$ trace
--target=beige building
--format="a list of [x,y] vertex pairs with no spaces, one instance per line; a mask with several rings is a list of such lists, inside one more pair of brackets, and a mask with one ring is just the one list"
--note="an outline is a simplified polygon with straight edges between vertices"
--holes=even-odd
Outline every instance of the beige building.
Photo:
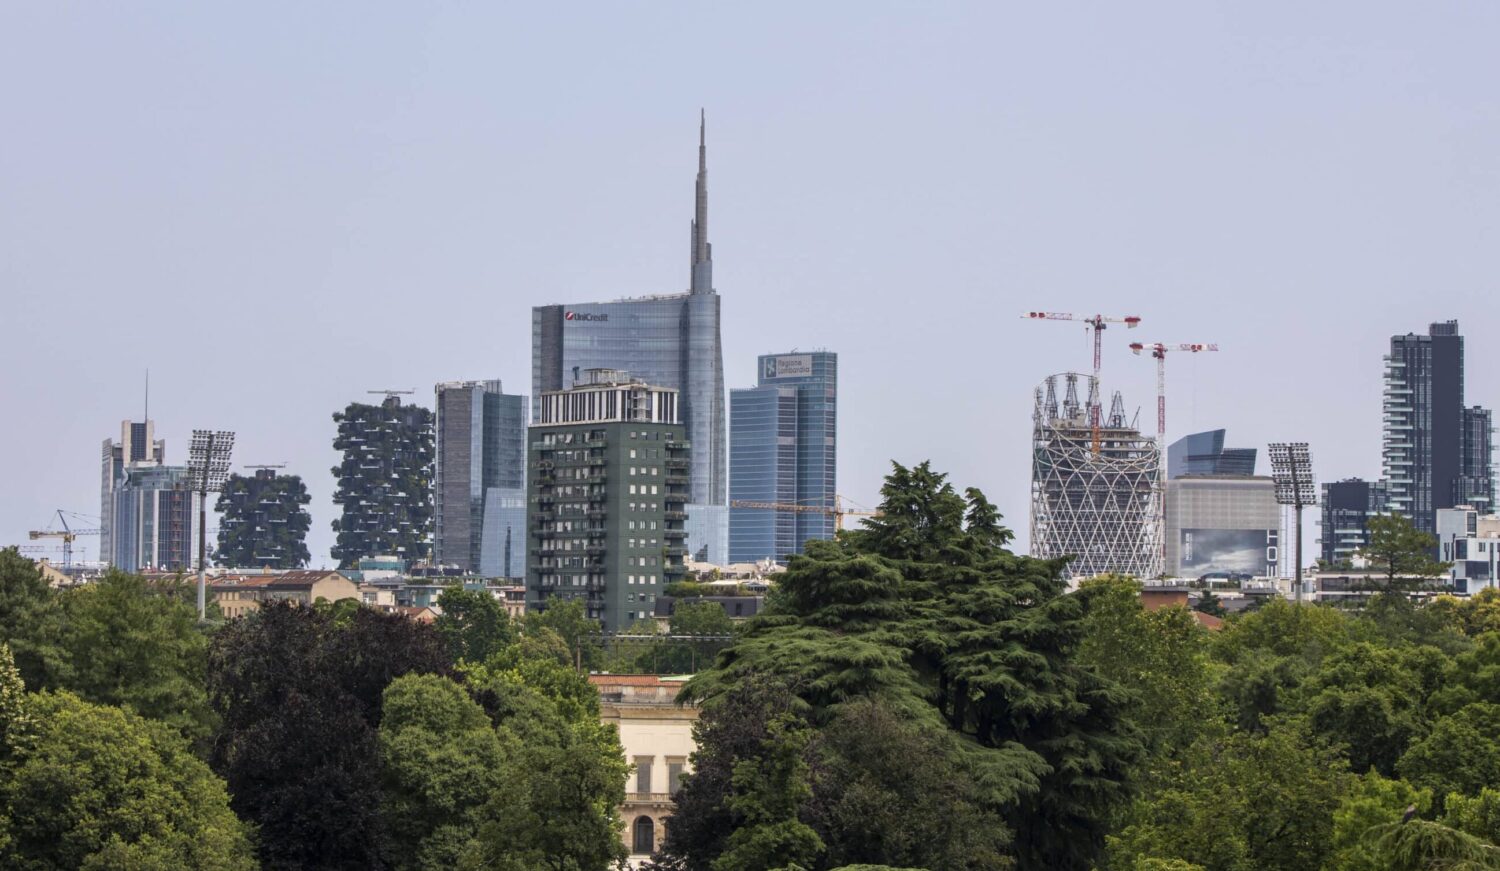
[[272,575],[222,575],[209,583],[209,591],[226,620],[244,616],[258,610],[263,602],[286,599],[309,605],[322,598],[330,602],[346,599],[361,599],[360,588],[336,571],[318,570],[298,570]]
[[617,726],[626,761],[631,764],[621,816],[625,824],[622,834],[632,869],[661,846],[665,820],[673,810],[672,797],[689,768],[694,745],[692,729],[700,713],[696,708],[677,705],[675,699],[687,677],[663,677],[652,675],[591,675],[589,680],[600,692],[602,722]]

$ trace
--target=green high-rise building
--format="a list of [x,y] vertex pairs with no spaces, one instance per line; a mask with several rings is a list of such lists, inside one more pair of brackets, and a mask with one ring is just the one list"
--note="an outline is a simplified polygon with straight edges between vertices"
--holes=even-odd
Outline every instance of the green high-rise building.
[[543,611],[554,598],[583,599],[588,617],[600,621],[606,632],[620,631],[651,615],[665,584],[679,579],[684,571],[686,506],[689,499],[690,451],[679,416],[678,391],[643,383],[618,370],[591,369],[571,389],[541,393],[537,419],[528,432],[528,539],[527,608]]

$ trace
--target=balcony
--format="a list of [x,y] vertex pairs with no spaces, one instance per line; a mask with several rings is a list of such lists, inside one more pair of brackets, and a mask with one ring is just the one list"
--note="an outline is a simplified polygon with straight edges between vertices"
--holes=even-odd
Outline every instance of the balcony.
[[680,469],[685,470],[690,467],[690,462],[688,459],[674,458],[669,458],[663,461],[666,468],[671,469]]
[[664,513],[667,520],[687,520],[687,513],[683,511],[673,510],[667,510]]
[[667,529],[663,531],[663,537],[668,540],[675,539],[685,539],[687,535],[687,531],[680,529]]

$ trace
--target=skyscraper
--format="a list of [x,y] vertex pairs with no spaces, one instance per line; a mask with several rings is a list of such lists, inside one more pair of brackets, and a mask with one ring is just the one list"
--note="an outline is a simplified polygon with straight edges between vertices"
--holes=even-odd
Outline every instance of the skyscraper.
[[690,244],[690,283],[688,292],[602,302],[533,307],[532,342],[532,419],[538,422],[542,393],[569,389],[590,369],[620,369],[650,384],[678,390],[681,398],[681,418],[692,446],[689,511],[689,550],[716,563],[726,561],[728,546],[725,401],[719,296],[712,285],[712,247],[708,240],[708,212],[705,127],[700,120],[699,160]]
[[1409,517],[1418,529],[1435,534],[1435,510],[1471,501],[1482,501],[1487,507],[1492,496],[1493,472],[1489,455],[1489,411],[1464,405],[1464,344],[1455,320],[1431,324],[1427,335],[1408,334],[1391,337],[1390,353],[1385,358],[1383,468],[1388,487],[1389,509]]
[[1185,475],[1225,475],[1248,476],[1254,475],[1257,453],[1255,448],[1224,448],[1226,432],[1224,428],[1187,435],[1168,446],[1168,478],[1176,478]]
[[99,555],[100,561],[112,563],[115,557],[116,520],[115,515],[118,489],[125,481],[127,470],[133,467],[159,466],[164,463],[166,441],[154,439],[154,422],[148,418],[140,422],[122,421],[120,442],[105,439],[102,446],[101,491],[101,532]]
[[342,515],[331,523],[337,537],[331,555],[346,568],[355,566],[362,557],[393,554],[411,563],[428,558],[431,549],[432,517],[433,413],[421,406],[403,406],[398,396],[391,394],[378,405],[352,403],[333,417],[339,428],[332,447],[344,454],[340,465],[331,470],[338,480],[333,502],[342,506]]
[[665,585],[683,576],[685,506],[689,489],[690,449],[678,420],[679,391],[649,385],[616,370],[597,369],[581,374],[579,384],[568,390],[542,393],[538,421],[530,427],[528,453],[528,537],[533,556],[527,574],[527,607],[544,610],[553,598],[584,600],[586,616],[602,623],[606,631],[616,631],[653,616],[655,602]]
[[128,572],[147,570],[181,571],[192,567],[197,525],[197,515],[186,467],[138,463],[126,468],[124,477],[114,494],[110,562],[115,567]]
[[434,561],[443,565],[457,565],[466,572],[492,577],[521,577],[524,573],[524,503],[526,397],[504,394],[500,380],[439,383],[436,387],[435,541]]
[[[758,360],[759,386],[730,391],[730,440],[731,500],[791,504],[812,508],[835,509],[836,487],[837,355],[828,351],[803,354],[762,355]],[[832,539],[837,522],[833,513],[799,512],[764,508],[730,507],[729,561],[748,562],[769,558],[781,561],[791,554],[801,553],[807,539]]]

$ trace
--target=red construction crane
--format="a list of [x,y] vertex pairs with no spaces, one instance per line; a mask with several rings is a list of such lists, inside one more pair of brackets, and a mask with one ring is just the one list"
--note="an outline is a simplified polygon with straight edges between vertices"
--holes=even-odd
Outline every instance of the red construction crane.
[[1129,347],[1137,356],[1146,351],[1157,361],[1158,412],[1158,436],[1163,448],[1166,426],[1165,385],[1165,360],[1168,351],[1180,351],[1193,353],[1212,351],[1218,351],[1218,345],[1210,343],[1187,343],[1171,345],[1160,343],[1132,343]]
[[1066,313],[1032,311],[1024,314],[1023,318],[1081,322],[1092,331],[1093,343],[1093,383],[1090,399],[1090,417],[1093,453],[1098,454],[1101,448],[1100,425],[1101,410],[1100,405],[1100,376],[1102,357],[1102,332],[1111,323],[1123,323],[1127,328],[1132,329],[1138,326],[1141,320],[1139,316],[1107,317],[1102,315],[1084,316]]

